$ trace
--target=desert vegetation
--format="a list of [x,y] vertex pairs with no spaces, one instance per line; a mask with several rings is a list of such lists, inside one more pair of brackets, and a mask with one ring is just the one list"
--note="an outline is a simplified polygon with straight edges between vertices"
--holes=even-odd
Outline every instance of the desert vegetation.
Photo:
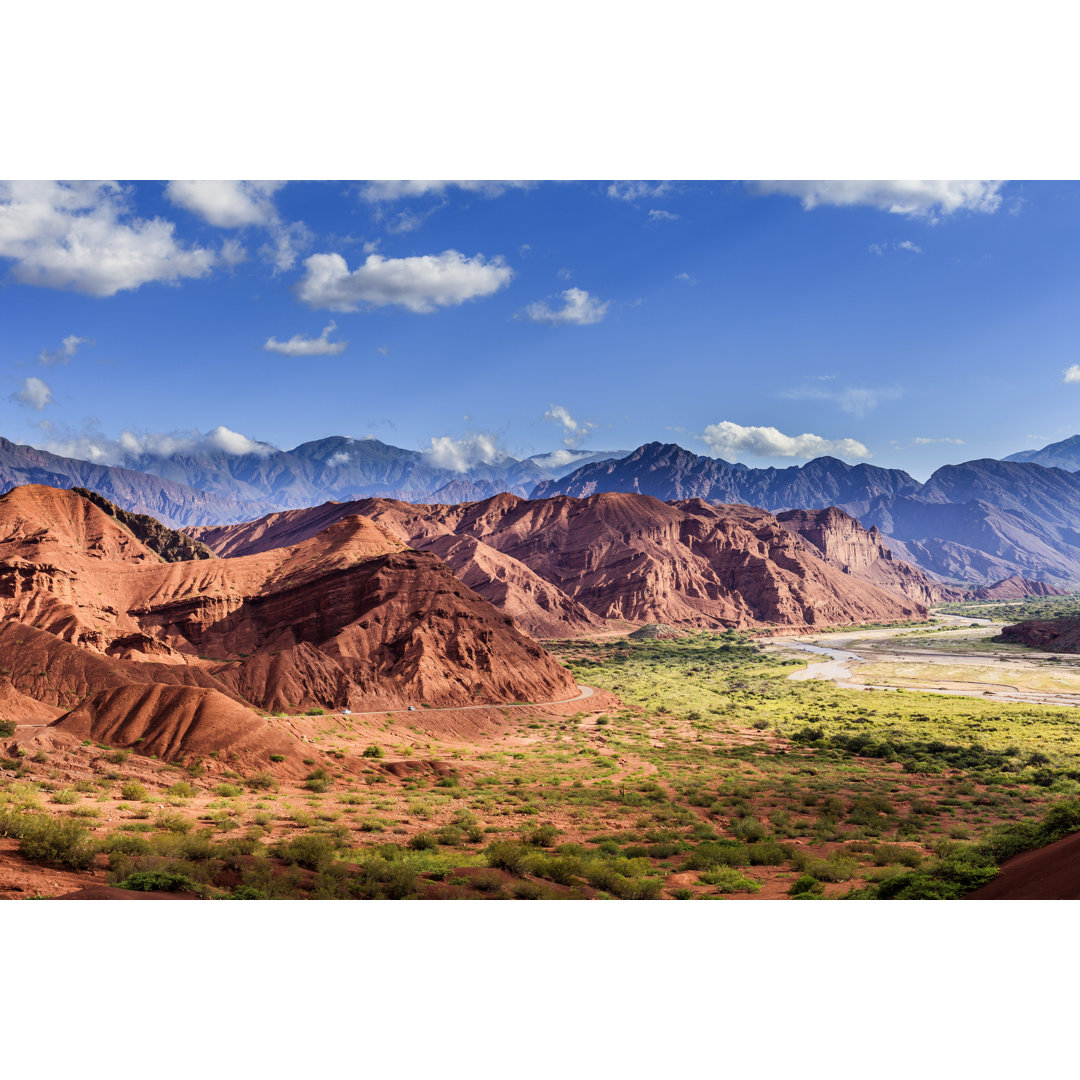
[[518,899],[948,898],[988,881],[1007,855],[1047,842],[1080,825],[1080,751],[1073,710],[899,691],[857,691],[786,678],[802,662],[780,658],[742,634],[701,632],[673,640],[609,639],[547,643],[580,683],[597,688],[597,696],[562,708],[521,706],[494,712],[490,731],[439,735],[419,713],[363,717],[298,714],[288,722],[307,725],[308,757],[239,768],[225,759],[170,763],[92,743],[74,749],[19,751],[0,762],[0,856],[63,885],[53,895],[91,884],[209,898],[376,898],[453,897]]

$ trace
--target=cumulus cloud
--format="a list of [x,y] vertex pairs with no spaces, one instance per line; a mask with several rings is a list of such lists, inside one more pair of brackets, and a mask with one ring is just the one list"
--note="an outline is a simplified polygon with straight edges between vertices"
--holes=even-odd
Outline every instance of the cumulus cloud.
[[38,362],[46,366],[53,366],[59,364],[67,364],[77,353],[80,346],[88,343],[88,339],[73,334],[63,338],[59,349],[44,348],[37,358]]
[[147,220],[135,216],[129,203],[130,192],[114,182],[0,181],[0,258],[13,260],[12,275],[23,284],[75,291],[103,298],[153,282],[176,283],[184,278],[201,278],[210,273],[218,257],[211,249],[177,243],[174,223],[158,218]]
[[1076,383],[1080,382],[1080,364],[1073,364],[1063,371],[1063,381],[1066,383]]
[[625,201],[634,201],[645,198],[658,198],[663,197],[671,193],[673,186],[670,181],[631,181],[622,180],[611,182],[606,189],[609,197]]
[[[249,226],[267,229],[270,238],[260,249],[260,254],[279,271],[291,269],[298,256],[297,252],[310,242],[311,234],[303,222],[285,222],[281,217],[272,197],[284,186],[284,181],[261,181],[173,180],[166,187],[166,198],[218,228],[239,230]],[[234,241],[227,254],[223,249],[223,257],[232,264],[239,261]]]
[[592,455],[593,451],[569,449],[561,449],[542,455],[535,456],[531,459],[538,467],[548,469],[560,469]]
[[650,221],[655,222],[679,220],[680,215],[660,209],[650,209],[648,212],[648,217]]
[[1002,203],[1001,190],[1006,181],[975,180],[855,181],[766,181],[748,181],[748,190],[757,195],[780,194],[799,198],[807,210],[823,205],[840,207],[864,206],[910,217],[936,221],[959,210],[986,213],[995,213]]
[[347,464],[351,461],[350,455],[342,451],[339,451],[330,456],[327,460],[327,464],[330,466],[341,466]]
[[273,194],[284,185],[281,181],[172,180],[166,185],[166,197],[175,204],[188,210],[215,227],[233,229],[251,225],[266,225],[278,217],[273,201]]
[[562,292],[560,296],[563,301],[563,307],[554,309],[545,301],[532,302],[525,309],[525,316],[532,321],[554,324],[587,325],[600,322],[606,314],[611,302],[601,301],[583,289],[572,287]]
[[318,338],[306,337],[298,333],[284,343],[271,336],[263,345],[264,350],[288,356],[340,355],[348,345],[348,340],[330,342],[329,335],[337,329],[337,324],[332,320],[322,330]]
[[[893,400],[902,396],[903,391],[895,387],[876,388],[864,387],[834,387],[817,385],[800,387],[785,391],[781,396],[792,399],[806,399],[830,401],[838,405],[844,411],[856,416],[862,417],[877,407],[882,401]],[[833,378],[831,376],[818,377],[820,382]]]
[[469,434],[462,439],[456,440],[448,436],[431,438],[429,447],[423,451],[428,457],[431,464],[436,467],[462,473],[479,464],[494,464],[506,459],[509,455],[499,447],[497,438],[487,433]]
[[810,458],[827,455],[857,458],[867,458],[871,456],[865,445],[851,438],[832,440],[810,433],[793,436],[784,434],[772,426],[743,426],[726,420],[706,427],[701,439],[720,457],[737,459],[743,454],[766,458]]
[[31,376],[25,379],[20,390],[11,395],[11,400],[24,404],[35,410],[39,411],[52,402],[52,390],[44,381],[39,378]]
[[395,201],[403,199],[430,196],[443,196],[452,188],[489,197],[496,197],[512,189],[526,189],[533,185],[531,181],[490,181],[403,180],[388,180],[384,181],[370,181],[363,185],[360,193],[363,200],[374,203]]
[[204,434],[197,429],[167,433],[136,433],[126,428],[117,439],[113,439],[96,432],[56,436],[49,441],[44,448],[59,455],[109,465],[132,465],[152,459],[168,457],[175,454],[196,455],[223,452],[234,456],[253,455],[264,457],[277,452],[277,448],[265,443],[255,441],[240,433],[220,425]]
[[891,251],[905,251],[914,254],[921,254],[923,249],[912,241],[906,240],[904,241],[883,241],[872,243],[868,246],[869,253],[879,256],[883,256]]
[[373,253],[355,271],[350,271],[344,257],[335,253],[313,255],[305,261],[305,275],[297,287],[298,297],[312,307],[350,313],[363,305],[377,306],[398,305],[417,313],[430,313],[437,308],[458,305],[468,300],[493,294],[508,284],[514,273],[501,256],[487,260],[480,254],[470,258],[455,250],[446,250],[442,254],[390,259]]
[[558,424],[563,428],[564,434],[563,443],[566,448],[573,448],[579,446],[581,442],[597,425],[590,421],[576,421],[564,406],[552,404],[544,415],[544,419]]

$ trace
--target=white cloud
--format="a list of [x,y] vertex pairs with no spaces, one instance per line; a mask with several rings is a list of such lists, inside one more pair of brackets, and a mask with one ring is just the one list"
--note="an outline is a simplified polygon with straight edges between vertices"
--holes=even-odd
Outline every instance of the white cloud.
[[561,425],[564,432],[563,444],[568,448],[575,448],[597,425],[590,421],[576,421],[563,406],[552,404],[544,415],[544,419]]
[[402,258],[386,258],[377,254],[369,255],[363,265],[350,272],[345,258],[335,253],[313,255],[305,261],[305,275],[297,287],[299,299],[313,307],[345,312],[353,311],[362,305],[399,305],[417,313],[430,313],[438,307],[457,305],[474,298],[491,295],[508,284],[514,273],[501,256],[488,260],[478,254],[470,259],[454,249],[439,254]]
[[781,194],[799,198],[804,208],[809,210],[821,205],[844,207],[851,206],[866,206],[896,214],[935,221],[958,210],[987,213],[995,213],[1001,205],[1001,189],[1006,181],[973,180],[853,181],[766,181],[748,181],[749,191],[759,195]]
[[766,458],[811,458],[826,455],[839,455],[844,457],[867,458],[871,456],[865,445],[851,438],[832,440],[808,433],[795,436],[786,435],[774,427],[760,426],[742,426],[729,421],[723,421],[706,427],[701,439],[719,456],[736,459],[744,454]]
[[545,301],[539,301],[529,304],[525,310],[526,317],[533,321],[554,324],[587,325],[601,322],[612,302],[608,301],[601,302],[583,289],[572,287],[562,292],[560,296],[564,302],[562,309],[554,309]]
[[675,275],[675,279],[686,283],[690,285],[697,285],[697,280],[687,273],[683,272]]
[[[896,399],[902,396],[903,392],[900,388],[839,387],[834,389],[822,386],[806,386],[785,391],[781,396],[791,399],[806,399],[830,401],[836,403],[844,411],[856,416],[862,417],[874,409],[883,401]],[[819,377],[822,382],[833,377]]]
[[654,222],[679,220],[679,215],[660,209],[649,209],[648,214],[649,220]]
[[658,198],[663,197],[671,193],[673,186],[670,181],[620,181],[612,181],[607,188],[607,193],[609,197],[625,201],[634,201],[644,198]]
[[348,345],[348,341],[329,341],[329,335],[337,329],[336,323],[332,321],[323,328],[318,338],[312,338],[297,334],[284,343],[271,336],[263,345],[264,350],[288,356],[340,355]]
[[67,364],[77,353],[80,346],[88,343],[88,339],[72,334],[62,339],[61,348],[54,350],[46,348],[42,350],[37,359],[39,363],[49,367],[58,364]]
[[494,464],[506,459],[509,455],[499,447],[497,439],[493,436],[485,433],[470,434],[459,441],[448,436],[431,438],[429,447],[423,451],[435,467],[463,473],[477,464]]
[[11,400],[25,404],[35,410],[40,411],[52,401],[52,390],[44,381],[39,378],[31,376],[25,379],[21,389],[11,395]]
[[129,192],[114,182],[0,181],[0,258],[13,260],[13,276],[23,284],[76,291],[103,298],[153,282],[175,283],[184,278],[200,278],[210,273],[218,257],[211,249],[179,244],[174,237],[175,224],[160,218],[148,220],[134,216],[129,201]]
[[[310,244],[311,234],[303,222],[285,222],[281,217],[272,197],[285,185],[284,181],[261,181],[173,180],[166,186],[166,195],[169,200],[195,214],[214,227],[226,229],[240,229],[251,226],[266,229],[269,233],[269,241],[260,248],[260,254],[279,271],[291,269],[296,260],[298,250]],[[232,266],[247,254],[233,242],[222,253],[223,258]]]
[[166,197],[175,204],[187,209],[215,227],[232,229],[252,225],[267,225],[278,218],[272,197],[284,184],[280,181],[267,181],[172,180],[166,185]]
[[869,244],[868,251],[872,254],[879,256],[883,256],[890,251],[906,251],[915,254],[921,254],[923,249],[912,241],[905,240],[903,241],[882,241]]
[[952,437],[915,437],[913,440],[913,445],[920,446],[938,443],[956,445],[965,445],[965,441],[961,439]]
[[496,197],[512,189],[526,189],[532,186],[532,181],[498,181],[394,180],[368,182],[361,188],[361,199],[372,203],[397,201],[401,199],[444,195],[452,188],[489,197]]
[[276,448],[268,444],[255,441],[224,426],[219,426],[204,434],[197,430],[163,433],[136,433],[126,428],[115,440],[96,432],[68,435],[51,439],[44,448],[59,455],[109,465],[135,465],[148,459],[167,457],[175,454],[194,455],[222,452],[232,455],[255,455],[264,457],[276,452]]
[[1066,383],[1080,383],[1080,364],[1073,364],[1063,371],[1063,381]]

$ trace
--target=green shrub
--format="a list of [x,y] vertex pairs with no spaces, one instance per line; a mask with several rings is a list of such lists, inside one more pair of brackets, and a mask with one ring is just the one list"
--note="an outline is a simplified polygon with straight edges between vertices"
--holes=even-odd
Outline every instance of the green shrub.
[[750,865],[782,865],[789,857],[788,851],[784,846],[773,840],[766,840],[757,843],[753,843],[747,846],[747,857]]
[[684,865],[685,870],[707,870],[717,866],[744,866],[749,862],[749,854],[746,845],[730,840],[702,842],[690,853]]
[[407,842],[407,846],[412,850],[419,851],[426,851],[437,850],[439,845],[437,839],[432,834],[426,833],[417,833],[410,838]]
[[88,868],[92,863],[95,852],[87,830],[72,820],[55,818],[47,813],[0,811],[0,835],[19,839],[19,852],[29,861],[79,870]]
[[264,771],[260,771],[247,778],[245,782],[250,789],[255,790],[278,790],[279,784],[277,780],[271,773]]
[[186,781],[181,781],[169,787],[167,794],[181,798],[191,798],[196,794],[196,790],[191,784]]
[[362,752],[362,756],[366,758],[376,759],[380,759],[384,757],[384,752],[381,746],[371,744]]
[[185,834],[191,830],[193,822],[182,814],[168,811],[161,811],[154,820],[157,827],[174,833]]
[[127,801],[144,801],[147,797],[147,790],[144,785],[137,781],[130,780],[123,783],[121,790],[121,797]]
[[144,870],[131,873],[117,886],[131,891],[153,892],[159,891],[168,892],[201,892],[203,887],[181,872],[162,870]]
[[0,721],[0,738],[6,738],[14,735],[16,731],[16,726],[15,721],[4,719]]
[[237,797],[243,794],[243,788],[233,784],[224,782],[217,785],[214,789],[215,794],[227,798]]
[[275,855],[287,863],[301,866],[316,871],[321,871],[330,865],[334,860],[335,845],[327,837],[314,834],[304,834],[278,844],[274,849]]
[[61,789],[52,793],[50,797],[50,802],[55,804],[68,805],[74,804],[78,801],[78,797],[77,793],[70,789]]
[[789,895],[798,898],[806,898],[823,895],[824,885],[812,875],[804,873],[789,887]]
[[699,879],[702,883],[715,886],[719,893],[757,892],[761,887],[758,883],[740,873],[736,868],[727,866],[720,866],[700,874]]
[[286,759],[284,754],[269,754],[269,759],[271,762],[278,763],[284,762]]

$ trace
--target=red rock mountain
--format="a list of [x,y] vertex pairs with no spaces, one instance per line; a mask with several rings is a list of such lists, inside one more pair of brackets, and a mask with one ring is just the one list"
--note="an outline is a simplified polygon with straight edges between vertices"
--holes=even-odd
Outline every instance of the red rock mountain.
[[1047,582],[1035,581],[1014,575],[988,586],[980,587],[970,591],[967,597],[973,600],[1013,600],[1022,599],[1032,596],[1045,596],[1066,595],[1067,591]]
[[[259,552],[315,534],[343,516],[361,514],[415,547],[440,553],[459,577],[537,636],[579,636],[612,619],[703,627],[820,626],[923,618],[926,606],[903,590],[892,591],[831,564],[813,545],[765,511],[745,506],[713,506],[697,499],[667,504],[648,496],[627,493],[529,500],[506,494],[472,504],[419,506],[390,500],[363,500],[271,515],[247,524],[188,530],[222,557]],[[900,564],[878,575],[893,589],[919,581],[917,571],[907,575]],[[889,558],[863,554],[866,565]],[[875,547],[864,531],[861,546]]]
[[836,507],[819,510],[793,510],[779,513],[776,518],[782,526],[800,537],[817,554],[831,565],[852,576],[892,592],[898,592],[925,606],[947,600],[960,600],[964,595],[962,591],[942,584],[917,567],[896,558],[885,545],[882,535],[876,527],[867,530],[853,517]]
[[0,664],[13,693],[67,712],[56,725],[94,740],[112,735],[175,752],[199,753],[220,731],[229,730],[253,753],[270,745],[253,708],[294,710],[317,706],[386,709],[412,703],[443,704],[566,699],[577,691],[569,673],[481,597],[463,584],[435,554],[411,550],[384,527],[364,517],[348,514],[302,542],[238,558],[167,562],[135,538],[118,520],[75,492],[27,485],[0,498]]

